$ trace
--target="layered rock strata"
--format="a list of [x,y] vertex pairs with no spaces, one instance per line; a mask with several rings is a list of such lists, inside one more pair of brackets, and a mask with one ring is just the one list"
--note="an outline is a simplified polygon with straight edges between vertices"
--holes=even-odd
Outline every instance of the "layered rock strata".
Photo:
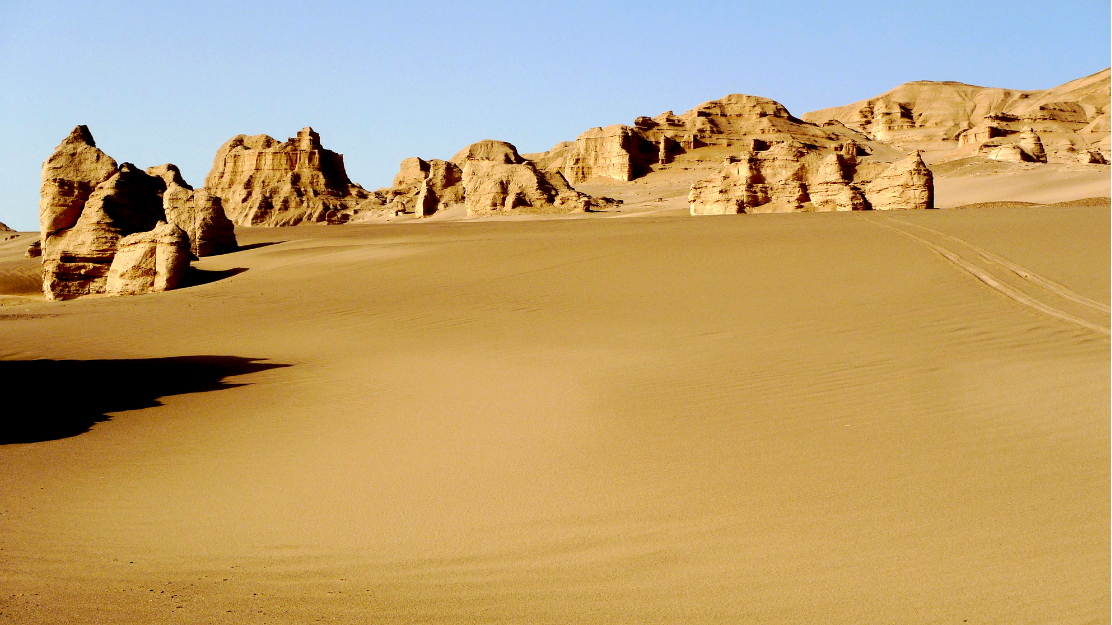
[[190,238],[184,230],[175,225],[159,222],[152,230],[129,235],[119,239],[118,248],[109,268],[106,283],[106,292],[110,295],[131,295],[175,289],[189,267],[191,250]]
[[304,223],[340,223],[350,219],[358,205],[370,197],[370,193],[350,181],[346,173],[342,155],[322,147],[319,135],[307,126],[285,142],[280,142],[266,135],[237,135],[223,144],[215,156],[212,169],[206,178],[204,188],[208,194],[221,200],[226,215],[236,224],[246,226],[283,226]]
[[858,161],[853,153],[857,146],[848,144],[837,150],[821,150],[809,148],[800,142],[787,141],[762,151],[744,153],[740,156],[727,158],[719,172],[692,185],[689,195],[690,213],[695,215],[811,211],[832,211],[912,209],[933,208],[933,177],[917,152],[892,164]]

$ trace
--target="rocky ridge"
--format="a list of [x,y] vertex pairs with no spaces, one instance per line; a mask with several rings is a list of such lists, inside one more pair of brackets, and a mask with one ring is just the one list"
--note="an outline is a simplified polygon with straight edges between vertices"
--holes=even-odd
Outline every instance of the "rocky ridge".
[[906,83],[879,96],[844,106],[825,109],[804,114],[803,119],[814,123],[839,122],[872,138],[908,150],[917,149],[932,153],[932,163],[980,155],[1002,161],[1106,163],[1110,156],[1110,68],[1094,74],[1047,90],[1027,91],[979,87],[956,82],[919,81]]

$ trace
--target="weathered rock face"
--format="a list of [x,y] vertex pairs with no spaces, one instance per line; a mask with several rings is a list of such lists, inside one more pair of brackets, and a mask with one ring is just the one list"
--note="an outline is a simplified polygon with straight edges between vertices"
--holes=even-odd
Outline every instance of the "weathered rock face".
[[73,227],[76,223],[83,207],[96,187],[117,173],[117,162],[97,148],[89,129],[82,124],[74,129],[43,164],[40,207],[40,227],[42,240],[61,230]]
[[171,163],[146,169],[149,175],[160,177],[165,182],[166,188],[162,195],[163,207],[167,221],[185,231],[190,240],[192,253],[198,258],[235,251],[238,247],[232,222],[226,217],[220,198],[211,194],[204,188],[196,190],[186,183],[177,167]]
[[[963,158],[976,154],[987,154],[1001,145],[1019,143],[1031,162],[1073,162],[1078,153],[1095,146],[1106,153],[1110,129],[1110,70],[1106,70],[1047,90],[1027,91],[980,87],[956,82],[919,81],[907,83],[877,97],[847,105],[804,114],[802,119],[815,123],[836,120],[875,139],[906,150],[931,150],[944,161]],[[1028,132],[1038,133],[1040,147],[1036,148],[1031,137],[1023,136]]]
[[[567,155],[562,171],[565,178],[575,185],[594,177],[603,177],[626,181],[632,180],[644,174],[652,164],[660,159],[660,148],[655,146],[638,133],[636,129],[621,124],[604,128],[592,128],[577,137],[574,150]],[[665,158],[669,157],[665,149]]]
[[923,163],[920,153],[916,152],[906,158],[895,163],[869,183],[864,190],[866,198],[872,210],[934,209],[934,192],[932,171]]
[[368,192],[351,182],[346,173],[342,155],[323,148],[317,133],[307,126],[296,137],[281,143],[266,135],[237,135],[221,146],[216,155],[212,169],[206,178],[204,187],[208,194],[221,200],[226,215],[236,224],[248,226],[281,226],[317,222],[342,222],[350,219],[355,208],[370,196]]
[[[234,231],[217,203],[188,187],[176,166],[168,164],[143,171],[128,162],[120,165],[96,148],[87,127],[78,126],[44,163],[40,220],[41,234],[39,246],[28,250],[28,256],[42,255],[43,292],[47,299],[66,299],[106,291],[122,238],[141,234],[136,240],[154,241],[166,249],[169,233],[165,221],[180,222],[188,231],[172,226],[173,234],[185,237],[185,267],[189,263],[191,247],[198,255],[235,249]],[[167,278],[150,281],[150,288],[157,290],[174,287],[181,262],[166,260]],[[139,283],[129,277],[135,272],[131,269],[120,269],[113,288],[121,292],[138,292]],[[133,261],[126,257],[119,260],[123,268],[133,267]],[[129,247],[132,258],[138,252]]]
[[25,253],[25,257],[30,258],[37,258],[42,256],[42,251],[41,238],[40,240],[36,240],[31,243]]
[[1047,156],[1040,138],[1038,134],[1030,127],[1024,127],[1019,136],[1018,146],[1029,156],[1031,161],[1044,163],[1047,162]]
[[838,129],[825,129],[796,119],[780,104],[770,99],[738,94],[733,94],[720,99],[704,103],[682,115],[676,115],[669,111],[652,118],[638,117],[633,126],[617,125],[601,128],[592,128],[578,137],[574,145],[563,143],[536,157],[537,166],[549,171],[559,170],[572,185],[597,177],[628,181],[641,177],[657,166],[670,164],[679,155],[704,147],[759,149],[791,139],[819,145],[831,145],[845,140],[846,136],[859,135],[842,126]]
[[5,224],[1,222],[0,223],[0,232],[14,232],[14,230]]
[[106,279],[106,292],[110,295],[130,295],[164,291],[176,288],[189,267],[191,248],[190,239],[184,230],[175,225],[159,222],[152,230],[128,235],[119,240],[118,249],[111,263]]
[[856,151],[856,145],[844,144],[835,150],[820,150],[795,141],[774,144],[769,150],[744,153],[740,158],[727,158],[720,173],[694,183],[689,194],[691,215],[810,211],[842,211],[903,208],[908,209],[933,208],[933,178],[917,153],[893,164],[863,163],[844,155]]
[[613,199],[592,197],[574,190],[559,171],[545,171],[521,156],[513,145],[505,142],[486,140],[467,146],[448,161],[411,158],[403,160],[393,188],[376,190],[359,208],[357,212],[380,210],[411,213],[421,218],[462,205],[469,216],[515,213],[566,213],[593,210],[617,204]]
[[66,299],[104,291],[107,274],[121,238],[130,234],[149,231],[160,221],[165,219],[161,195],[165,185],[161,178],[149,175],[129,163],[124,163],[114,175],[96,187],[79,211],[78,217],[72,226],[46,235],[42,240],[44,293],[48,299]]

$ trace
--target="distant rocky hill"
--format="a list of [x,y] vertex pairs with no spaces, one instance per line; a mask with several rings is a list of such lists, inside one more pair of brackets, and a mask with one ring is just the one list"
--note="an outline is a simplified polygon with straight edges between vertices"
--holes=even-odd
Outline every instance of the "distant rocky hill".
[[844,106],[824,109],[804,114],[802,119],[815,123],[838,122],[871,138],[905,150],[921,150],[930,154],[932,161],[952,160],[978,155],[1001,160],[1040,162],[1107,162],[1112,155],[1110,148],[1110,68],[1048,90],[1028,91],[979,87],[956,82],[917,81],[904,84],[879,96]]

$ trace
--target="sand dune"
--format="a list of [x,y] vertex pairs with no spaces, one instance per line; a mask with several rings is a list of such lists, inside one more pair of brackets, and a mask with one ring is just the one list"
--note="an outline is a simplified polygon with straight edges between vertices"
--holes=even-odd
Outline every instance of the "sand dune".
[[[6,394],[35,402],[36,410],[7,412],[0,462],[0,622],[309,622],[317,619],[382,623],[1105,622],[1109,617],[1109,206],[1017,206],[913,212],[682,217],[680,194],[660,192],[650,175],[620,213],[530,221],[484,220],[239,230],[244,251],[195,261],[197,286],[155,295],[53,302],[9,296],[0,312],[0,368]],[[81,396],[97,397],[68,431],[38,432],[45,442],[13,443],[13,423],[70,415]],[[16,245],[0,244],[0,263],[18,263]]]

